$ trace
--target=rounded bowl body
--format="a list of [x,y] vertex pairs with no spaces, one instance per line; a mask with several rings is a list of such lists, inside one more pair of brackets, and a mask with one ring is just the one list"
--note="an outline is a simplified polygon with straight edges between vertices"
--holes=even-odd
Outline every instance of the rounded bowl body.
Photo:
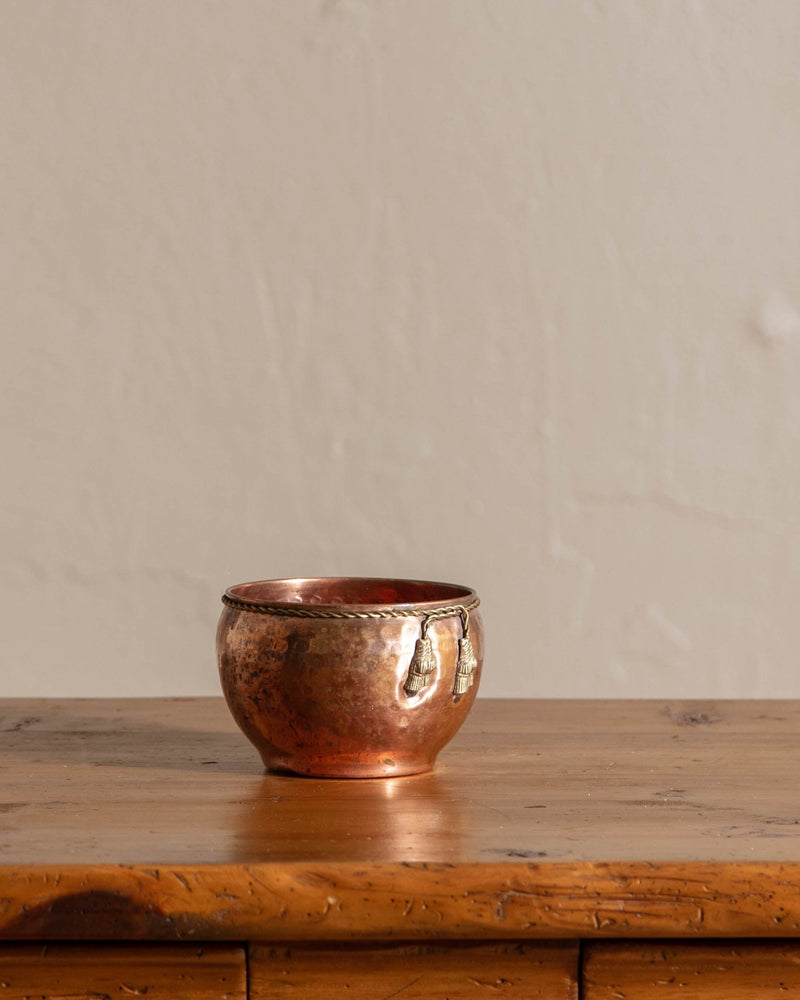
[[[217,632],[217,649],[222,690],[236,722],[256,747],[268,769],[306,775],[337,777],[388,777],[430,771],[438,754],[462,724],[477,694],[483,660],[483,630],[474,590],[456,585],[416,581],[351,578],[268,580],[228,588]],[[407,694],[408,674],[424,630],[433,656],[422,690]],[[474,655],[470,687],[456,694],[456,666],[466,621]]]

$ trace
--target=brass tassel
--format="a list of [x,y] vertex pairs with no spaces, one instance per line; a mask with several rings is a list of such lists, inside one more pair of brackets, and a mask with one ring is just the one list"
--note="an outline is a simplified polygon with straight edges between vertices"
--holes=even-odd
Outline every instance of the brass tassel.
[[453,697],[457,700],[474,684],[474,671],[477,666],[477,662],[469,631],[469,613],[465,607],[462,619],[462,626],[463,632],[462,637],[459,641],[459,649],[453,691]]
[[434,671],[436,666],[436,659],[434,654],[431,639],[427,636],[428,624],[428,619],[423,619],[422,624],[421,636],[417,641],[409,667],[408,673],[404,686],[404,690],[407,696],[413,696],[423,689],[428,683],[431,675]]

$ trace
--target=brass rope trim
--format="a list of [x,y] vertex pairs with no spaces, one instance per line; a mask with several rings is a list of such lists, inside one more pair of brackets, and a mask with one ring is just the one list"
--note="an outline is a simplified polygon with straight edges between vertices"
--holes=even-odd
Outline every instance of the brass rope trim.
[[223,604],[236,610],[293,618],[341,620],[366,620],[417,617],[426,621],[458,615],[467,623],[469,612],[475,610],[480,605],[480,599],[476,597],[469,605],[454,605],[427,610],[421,610],[397,608],[389,608],[379,611],[354,612],[263,604],[252,604],[223,595],[221,599]]

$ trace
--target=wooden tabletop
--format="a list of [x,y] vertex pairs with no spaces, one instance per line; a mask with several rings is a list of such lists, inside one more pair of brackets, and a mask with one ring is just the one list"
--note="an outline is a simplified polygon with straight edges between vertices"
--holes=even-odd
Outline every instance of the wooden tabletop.
[[206,937],[413,936],[432,933],[465,936],[611,934],[623,927],[635,934],[800,934],[800,703],[787,701],[678,703],[657,701],[478,701],[462,731],[442,754],[435,773],[408,778],[336,781],[267,775],[220,699],[76,700],[0,701],[0,936],[61,936],[67,924],[74,936],[175,937],[201,933]]

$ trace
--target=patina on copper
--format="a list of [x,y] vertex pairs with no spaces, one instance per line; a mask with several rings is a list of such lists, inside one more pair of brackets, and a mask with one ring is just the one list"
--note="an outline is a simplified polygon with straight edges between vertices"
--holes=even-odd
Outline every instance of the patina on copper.
[[309,578],[245,583],[227,589],[216,636],[222,688],[233,716],[271,770],[330,777],[393,777],[432,770],[438,753],[457,732],[476,697],[483,659],[483,632],[476,592],[464,586],[422,581],[367,578]]

